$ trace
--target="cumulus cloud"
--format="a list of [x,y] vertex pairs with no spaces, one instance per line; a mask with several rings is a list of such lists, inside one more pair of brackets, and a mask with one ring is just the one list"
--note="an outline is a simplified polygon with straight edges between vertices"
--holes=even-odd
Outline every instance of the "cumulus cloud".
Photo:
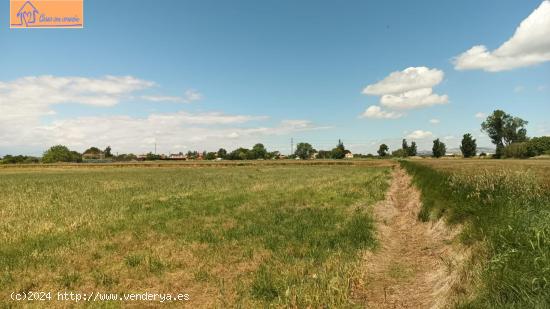
[[436,69],[432,69],[425,67],[409,67],[402,71],[393,72],[388,76],[382,80],[363,89],[363,94],[370,95],[380,96],[380,104],[385,107],[392,109],[398,110],[419,108],[448,103],[449,99],[447,95],[440,95],[433,93],[433,87],[441,83],[444,77],[443,71]]
[[103,78],[63,77],[47,76],[25,77],[9,82],[0,82],[0,106],[4,106],[9,103],[16,101],[18,105],[32,105],[41,109],[50,105],[66,103],[74,103],[101,106],[112,106],[116,104],[126,95],[136,91],[154,86],[153,82],[143,80],[130,76],[117,77],[115,76],[107,76]]
[[134,92],[152,87],[156,83],[129,76],[108,76],[101,78],[69,77],[58,77],[48,75],[44,76],[33,76],[20,78],[9,82],[0,82],[0,122],[7,126],[11,123],[24,123],[28,124],[39,121],[40,117],[55,114],[53,106],[60,104],[80,104],[104,107],[114,106]]
[[[121,115],[111,116],[78,117],[66,119],[56,119],[54,107],[59,104],[85,104],[105,108],[115,105],[124,100],[135,98],[135,92],[153,87],[156,83],[129,76],[123,77],[108,76],[99,78],[39,76],[41,77],[25,77],[9,82],[0,82],[0,147],[9,148],[43,149],[55,144],[62,144],[81,151],[93,145],[102,147],[109,145],[121,152],[149,152],[156,141],[160,150],[168,152],[174,151],[214,149],[221,146],[229,147],[245,145],[260,140],[264,137],[326,128],[318,126],[307,120],[284,120],[266,127],[265,122],[270,117],[259,115],[238,115],[221,112],[198,112],[182,111],[167,113],[153,113],[145,117],[134,117]],[[194,90],[187,90],[180,99],[189,102],[201,99],[203,95]],[[150,101],[176,100],[176,97],[150,97]]]
[[378,95],[403,93],[408,91],[426,88],[431,88],[439,83],[443,80],[444,74],[442,71],[435,69],[430,69],[426,67],[409,67],[402,71],[392,72],[389,76],[374,84],[366,86],[363,91],[364,94],[373,95]]
[[383,95],[380,101],[382,105],[389,108],[398,109],[411,109],[415,108],[428,107],[433,105],[442,104],[446,104],[448,101],[448,95],[441,95],[443,96],[431,93],[434,91],[430,88],[423,88],[421,89],[413,90],[398,94],[391,94]]
[[380,106],[373,105],[369,107],[365,110],[365,112],[359,117],[364,118],[385,119],[396,119],[402,117],[402,114],[396,112],[383,110]]
[[512,37],[495,50],[489,51],[487,47],[483,45],[474,46],[460,55],[454,58],[453,61],[456,70],[467,70],[480,69],[491,72],[496,72],[534,65],[548,61],[550,61],[550,0],[545,0],[524,20],[520,23]]
[[432,124],[439,124],[440,122],[440,120],[438,119],[431,119],[428,121]]
[[416,130],[406,136],[409,139],[424,139],[433,137],[433,136],[432,132],[428,131],[418,130]]
[[273,126],[251,126],[241,127],[236,125],[243,123],[267,118],[260,117],[233,115],[218,113],[197,113],[179,112],[175,113],[153,114],[143,118],[139,118],[127,116],[83,117],[72,119],[54,121],[50,124],[34,128],[32,135],[40,136],[46,140],[48,144],[63,144],[78,149],[83,150],[91,145],[111,145],[119,151],[132,152],[149,152],[153,144],[157,143],[159,151],[170,152],[193,150],[214,150],[218,147],[230,147],[244,146],[268,136],[286,134],[294,132],[323,129],[306,120],[284,120]]

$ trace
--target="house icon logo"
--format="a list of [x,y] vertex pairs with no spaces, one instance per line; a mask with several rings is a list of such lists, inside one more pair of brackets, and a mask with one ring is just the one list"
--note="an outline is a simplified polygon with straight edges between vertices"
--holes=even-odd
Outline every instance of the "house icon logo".
[[84,0],[10,0],[10,28],[23,28],[27,29],[44,28],[83,28],[84,20]]
[[19,10],[17,14],[18,19],[19,17],[20,25],[28,26],[30,24],[34,24],[37,20],[37,16],[39,12],[36,8],[30,1],[26,1],[23,5]]

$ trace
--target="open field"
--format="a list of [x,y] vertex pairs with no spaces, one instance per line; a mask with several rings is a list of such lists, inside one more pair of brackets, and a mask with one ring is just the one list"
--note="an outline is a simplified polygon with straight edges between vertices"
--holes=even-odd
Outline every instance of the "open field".
[[550,192],[549,187],[550,161],[486,160],[417,160],[413,161],[402,161],[402,165],[413,176],[415,184],[421,189],[423,208],[418,217],[425,222],[444,218],[451,224],[456,224],[463,227],[460,239],[470,252],[470,261],[464,267],[462,282],[456,289],[456,293],[462,295],[459,306],[466,308],[546,308],[550,302]]
[[373,164],[308,166],[296,164],[274,166],[265,164],[247,166],[187,168],[68,168],[60,166],[0,169],[0,288],[4,305],[11,291],[66,291],[188,293],[191,298],[189,305],[195,307],[237,306],[248,307],[270,304],[279,306],[318,307],[322,305],[345,307],[351,306],[350,288],[358,276],[357,265],[363,252],[376,246],[373,221],[368,206],[384,198],[391,170],[388,161],[378,168],[381,161]]
[[434,168],[441,171],[449,171],[455,173],[466,175],[476,172],[486,171],[490,172],[501,171],[505,171],[529,173],[538,178],[541,183],[550,185],[550,160],[546,159],[542,159],[538,160],[534,159],[525,160],[513,159],[500,160],[486,159],[463,159],[453,158],[451,159],[426,159],[415,161]]
[[[505,160],[423,159],[401,161],[402,169],[396,169],[394,160],[321,161],[187,162],[120,164],[66,164],[11,166],[0,169],[0,292],[2,305],[10,305],[8,293],[31,291],[117,293],[188,293],[190,307],[358,307],[427,306],[444,307],[450,303],[462,308],[544,308],[550,301],[550,194],[549,190],[550,160]],[[107,307],[120,307],[122,302],[100,302]],[[449,229],[439,219],[443,219],[453,228]],[[167,305],[181,306],[177,301]]]
[[229,167],[252,166],[320,166],[335,165],[342,166],[346,165],[377,166],[389,167],[396,164],[390,160],[364,159],[342,160],[321,159],[319,160],[257,160],[235,161],[228,160],[220,161],[201,160],[183,161],[151,161],[129,162],[99,163],[62,163],[40,164],[0,164],[0,169],[5,171],[21,169],[30,170],[34,169],[38,171],[45,169],[86,169],[127,168],[132,168],[143,167],[156,168],[160,167],[167,168],[183,168],[206,167]]

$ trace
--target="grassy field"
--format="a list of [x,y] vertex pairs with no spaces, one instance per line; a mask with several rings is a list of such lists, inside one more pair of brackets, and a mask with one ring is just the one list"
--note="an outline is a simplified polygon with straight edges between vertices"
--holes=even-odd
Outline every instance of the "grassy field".
[[[188,305],[208,307],[230,305],[243,308],[266,305],[308,307],[351,307],[350,289],[356,277],[356,267],[361,251],[375,247],[373,222],[367,206],[383,199],[390,173],[390,167],[373,167],[366,163],[359,165],[265,165],[176,168],[151,167],[65,168],[60,166],[0,169],[0,298],[5,306],[9,303],[7,294],[14,291],[41,291],[166,292],[189,293],[191,300]],[[121,303],[106,304],[115,307]]]
[[460,236],[462,241],[471,251],[471,260],[466,270],[467,274],[462,287],[456,293],[462,293],[462,300],[458,307],[469,308],[548,308],[550,299],[550,161],[514,160],[426,160],[402,161],[402,165],[413,175],[415,183],[422,191],[423,209],[418,218],[425,221],[444,217],[452,224],[462,224],[464,228]]

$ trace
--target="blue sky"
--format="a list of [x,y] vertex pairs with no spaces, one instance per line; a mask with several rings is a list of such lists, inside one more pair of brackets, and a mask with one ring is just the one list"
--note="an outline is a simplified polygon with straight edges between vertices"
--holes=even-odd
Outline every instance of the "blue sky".
[[[528,135],[550,135],[550,45],[548,39],[535,46],[530,43],[550,34],[550,29],[527,28],[514,39],[516,28],[540,7],[539,14],[533,18],[549,17],[541,1],[375,1],[147,1],[95,1],[85,1],[85,29],[9,29],[7,0],[0,4],[0,64],[0,122],[0,154],[17,153],[39,154],[51,144],[63,143],[81,152],[90,146],[112,146],[115,151],[140,153],[151,150],[156,141],[161,152],[231,148],[262,142],[269,148],[289,152],[290,140],[311,142],[318,149],[332,148],[340,137],[354,152],[374,152],[382,141],[396,148],[404,136],[417,141],[422,149],[429,149],[433,138],[445,138],[449,148],[457,147],[462,134],[472,132],[478,139],[480,146],[490,146],[488,139],[480,135],[478,113],[487,114],[498,108],[529,121]],[[364,95],[365,88],[409,67],[428,69],[430,82],[421,88],[432,89],[438,103],[414,105],[405,90]],[[490,62],[477,55],[466,55],[459,64],[454,59],[477,45],[487,46]],[[405,96],[400,105],[383,104],[381,99],[383,95]],[[370,105],[390,114],[372,114],[360,117]],[[510,46],[494,51],[510,40]]]

